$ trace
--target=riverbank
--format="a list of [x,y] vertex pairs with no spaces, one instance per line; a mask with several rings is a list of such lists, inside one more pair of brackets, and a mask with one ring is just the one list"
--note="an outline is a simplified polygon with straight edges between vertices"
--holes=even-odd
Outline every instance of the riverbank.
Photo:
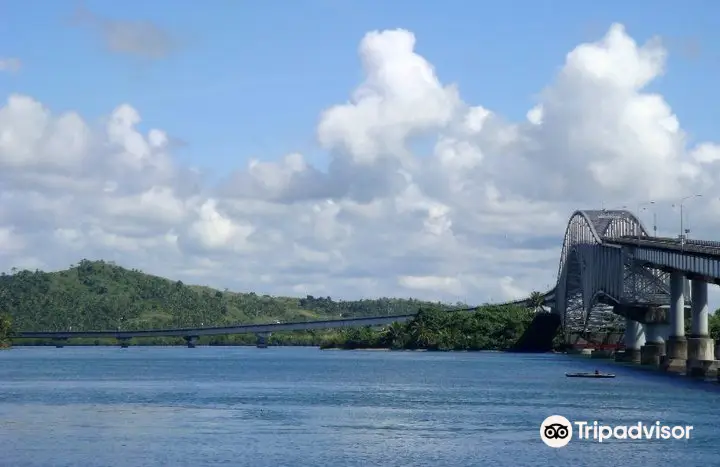
[[[373,352],[438,352],[443,353],[447,352],[456,353],[481,352],[486,353],[515,353],[519,354],[532,353],[545,353],[562,354],[567,352],[555,350],[544,352],[536,352],[517,350],[516,348],[498,349],[494,348],[484,349],[412,349],[381,347],[361,347],[353,348],[331,347],[324,347],[320,344],[285,343],[268,345],[267,347],[291,347],[314,348],[324,351],[339,351],[348,352],[352,351]],[[62,347],[120,347],[119,341],[105,340],[101,342],[78,342],[68,341],[61,343]],[[183,341],[166,343],[158,342],[129,342],[127,347],[187,347],[187,342]],[[257,347],[257,343],[198,343],[194,347]],[[57,342],[49,341],[27,343],[17,342],[6,348],[19,347],[57,347]]]
[[[333,347],[324,348],[320,345],[288,344],[267,345],[267,347],[300,347],[317,348],[323,351],[362,351],[385,352],[490,352],[525,353],[564,353],[555,351],[549,352],[521,352],[510,349],[463,349],[459,350],[445,349],[402,349],[380,348],[354,348],[350,349]],[[130,343],[128,347],[186,347],[187,343]],[[62,347],[119,347],[119,343],[100,343],[102,344],[64,342]],[[232,343],[227,343],[223,344],[197,344],[196,347],[256,347],[256,344]],[[58,344],[52,342],[44,343],[16,343],[7,348],[18,347],[54,347]]]

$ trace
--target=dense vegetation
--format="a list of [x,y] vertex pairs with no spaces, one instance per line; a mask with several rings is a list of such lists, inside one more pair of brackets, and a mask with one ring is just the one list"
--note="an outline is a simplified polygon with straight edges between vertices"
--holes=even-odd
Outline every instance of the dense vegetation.
[[[57,272],[21,271],[0,275],[0,314],[5,313],[11,317],[14,330],[76,331],[106,329],[136,330],[159,328],[213,326],[268,323],[414,313],[421,308],[448,309],[466,306],[425,302],[412,299],[381,298],[376,300],[336,301],[328,297],[293,298],[222,291],[200,286],[193,286],[121,267],[109,262],[84,260],[69,269]],[[332,330],[311,331],[273,334],[269,341],[270,345],[317,345],[338,335]],[[201,339],[199,344],[255,344],[255,335],[236,335]],[[164,338],[142,341],[146,343],[168,344],[183,343],[182,339]],[[93,339],[73,343],[95,344],[116,343]]]
[[12,322],[10,317],[6,315],[0,315],[0,349],[7,348],[10,346],[11,330]]
[[346,349],[369,348],[448,350],[505,350],[514,346],[528,327],[534,316],[533,310],[517,306],[485,306],[472,313],[462,312],[449,313],[436,309],[422,310],[415,318],[405,323],[395,323],[383,329],[375,330],[368,328],[351,328],[340,331],[322,343],[322,348],[342,348]]

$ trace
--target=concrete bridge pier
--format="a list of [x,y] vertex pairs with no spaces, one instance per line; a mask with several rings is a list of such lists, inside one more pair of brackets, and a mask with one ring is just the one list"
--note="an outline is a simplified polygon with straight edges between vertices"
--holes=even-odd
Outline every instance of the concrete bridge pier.
[[259,348],[267,348],[268,346],[267,341],[269,337],[270,337],[272,333],[268,332],[264,333],[257,333],[256,336],[257,340],[256,343],[256,347]]
[[129,346],[129,342],[131,338],[124,337],[122,338],[118,338],[118,341],[120,345],[120,348],[128,348]]
[[691,310],[692,316],[691,334],[687,340],[687,352],[686,373],[688,376],[701,377],[705,377],[708,371],[716,368],[715,361],[715,357],[714,340],[709,337],[709,314],[707,297],[708,289],[708,284],[700,280],[692,280],[691,284],[692,302],[692,306]]
[[645,323],[646,344],[641,347],[641,354],[640,363],[643,365],[660,366],[661,358],[666,355],[665,342],[663,335],[662,323],[651,323]]
[[641,363],[641,348],[645,345],[646,339],[644,325],[637,321],[627,318],[626,320],[624,339],[625,349],[624,354],[619,354],[619,360],[624,362]]
[[197,344],[198,338],[198,336],[184,336],[184,341],[185,339],[188,348],[195,348]]
[[685,282],[685,278],[682,272],[678,271],[671,272],[670,285],[671,290],[669,315],[670,331],[666,346],[666,356],[662,359],[661,368],[666,371],[680,373],[686,371],[688,353],[687,340],[685,336],[684,321],[684,309],[685,301],[684,296]]

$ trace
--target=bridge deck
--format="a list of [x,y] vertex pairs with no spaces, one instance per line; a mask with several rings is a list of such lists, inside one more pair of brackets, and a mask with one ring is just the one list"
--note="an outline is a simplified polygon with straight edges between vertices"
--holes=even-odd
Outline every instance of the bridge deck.
[[617,238],[604,240],[603,245],[614,246],[621,246],[627,249],[630,257],[640,264],[668,272],[673,270],[682,271],[690,279],[698,278],[710,282],[720,283],[720,242],[686,240],[683,244],[679,239],[661,238],[653,238],[621,237]]
[[682,242],[678,239],[655,237],[626,237],[619,238],[603,237],[603,243],[613,244],[625,246],[631,246],[677,252],[703,257],[707,257],[720,260],[720,242],[688,240]]
[[100,330],[96,331],[22,331],[14,334],[19,338],[48,338],[57,339],[80,338],[111,338],[125,339],[137,337],[184,337],[189,336],[196,337],[203,336],[290,331],[317,329],[328,329],[359,326],[373,326],[389,324],[395,322],[403,322],[413,318],[416,314],[405,314],[376,317],[301,322],[228,326],[218,327],[186,328],[125,331]]
[[[20,331],[15,333],[15,338],[59,339],[80,338],[111,338],[124,339],[148,337],[192,337],[254,333],[266,333],[318,329],[332,329],[336,328],[385,325],[397,322],[404,322],[416,317],[417,313],[393,315],[328,320],[295,322],[286,323],[258,324],[212,327],[138,330],[129,330],[125,331],[115,330],[80,331]],[[445,310],[446,313],[475,311],[477,307]],[[504,303],[497,306],[525,304],[528,299]],[[554,291],[553,289],[544,296],[552,298]]]

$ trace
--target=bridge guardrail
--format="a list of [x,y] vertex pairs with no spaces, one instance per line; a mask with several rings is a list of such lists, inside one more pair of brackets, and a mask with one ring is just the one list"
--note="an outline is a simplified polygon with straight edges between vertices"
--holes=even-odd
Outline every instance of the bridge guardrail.
[[628,237],[613,238],[611,237],[603,237],[603,241],[612,244],[618,244],[630,246],[639,246],[649,248],[663,249],[675,251],[682,251],[688,253],[694,253],[720,257],[720,242],[704,241],[686,241],[683,245],[678,239],[664,239]]
[[[691,239],[686,238],[684,241],[685,245],[694,245],[703,246],[720,249],[720,241],[713,240]],[[682,241],[678,238],[670,237],[661,237],[641,236],[640,241],[664,243],[680,245]],[[637,241],[638,237],[636,236],[622,236],[617,238],[609,237],[604,237],[611,241],[615,240],[632,241]]]

